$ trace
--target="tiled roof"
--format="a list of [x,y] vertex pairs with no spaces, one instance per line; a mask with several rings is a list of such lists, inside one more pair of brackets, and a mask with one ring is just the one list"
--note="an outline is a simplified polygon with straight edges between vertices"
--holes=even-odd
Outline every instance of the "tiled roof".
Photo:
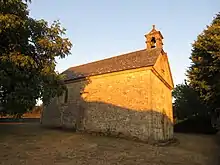
[[155,63],[162,50],[161,48],[155,48],[150,50],[146,50],[146,49],[133,52],[110,58],[85,64],[78,66],[72,67],[63,72],[66,76],[65,81],[69,80],[73,80],[87,77],[88,76],[92,76],[97,75],[114,72],[132,69],[150,66],[153,66]]

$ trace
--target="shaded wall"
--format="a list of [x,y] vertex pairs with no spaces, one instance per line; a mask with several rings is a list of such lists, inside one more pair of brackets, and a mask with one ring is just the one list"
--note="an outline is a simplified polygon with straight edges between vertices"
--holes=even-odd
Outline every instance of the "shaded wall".
[[42,110],[40,121],[44,126],[59,127],[61,126],[61,105],[59,99],[60,98],[54,98],[52,99],[50,104],[46,106],[44,104],[43,108],[43,112]]
[[[71,128],[75,128],[78,130],[83,130],[89,132],[102,132],[115,135],[121,134],[125,136],[132,137],[145,141],[154,140],[163,140],[172,138],[172,120],[167,117],[168,112],[162,112],[162,109],[171,110],[164,102],[165,101],[162,97],[158,97],[161,95],[160,91],[151,91],[156,88],[152,83],[159,83],[152,77],[156,76],[149,70],[145,69],[136,69],[138,70],[120,72],[97,76],[92,77],[88,80],[80,81],[67,84],[68,92],[68,103],[61,102],[64,100],[64,96],[57,99],[58,100],[44,110],[42,122],[44,124],[54,122],[55,125]],[[164,90],[164,92],[170,92],[167,95],[163,94],[163,97],[171,95],[171,91]],[[60,118],[56,115],[58,111],[60,112]],[[56,117],[57,120],[51,119],[51,117]],[[164,121],[166,121],[166,126],[164,126]],[[172,103],[170,99],[170,104]],[[163,100],[158,101],[159,99]]]

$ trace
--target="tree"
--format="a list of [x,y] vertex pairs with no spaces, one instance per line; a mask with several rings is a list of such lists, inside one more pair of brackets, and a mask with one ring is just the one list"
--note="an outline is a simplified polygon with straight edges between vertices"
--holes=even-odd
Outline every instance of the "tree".
[[180,84],[175,87],[172,94],[175,100],[174,104],[173,102],[174,115],[177,119],[178,120],[182,120],[197,116],[206,116],[209,114],[209,110],[202,102],[197,92],[185,82],[185,84]]
[[64,86],[61,84],[63,76],[55,72],[56,58],[64,58],[70,54],[71,44],[68,38],[64,38],[65,33],[65,29],[61,27],[60,21],[54,21],[50,26],[47,21],[34,19],[29,16],[28,5],[28,1],[16,0],[1,0],[0,3],[0,74],[0,101],[1,113],[6,114],[17,114],[21,115],[35,106],[37,98],[43,99],[43,103],[48,103],[51,98],[62,93]]
[[196,41],[193,43],[192,48],[193,46],[192,51],[190,59],[191,59],[191,65],[187,72],[187,75],[189,79],[190,85],[192,88],[199,92],[199,94],[204,103],[208,106],[214,110],[215,108],[219,108],[220,106],[220,101],[219,103],[220,97],[220,14],[219,12],[213,20],[210,26],[206,26],[208,27],[198,36]]

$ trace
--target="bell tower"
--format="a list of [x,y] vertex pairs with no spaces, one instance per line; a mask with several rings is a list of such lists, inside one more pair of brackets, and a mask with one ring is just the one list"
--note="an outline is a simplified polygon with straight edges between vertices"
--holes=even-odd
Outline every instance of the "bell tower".
[[158,31],[155,29],[155,25],[153,25],[153,27],[151,31],[147,34],[145,35],[146,41],[146,49],[148,50],[156,48],[163,48],[163,37],[160,31]]

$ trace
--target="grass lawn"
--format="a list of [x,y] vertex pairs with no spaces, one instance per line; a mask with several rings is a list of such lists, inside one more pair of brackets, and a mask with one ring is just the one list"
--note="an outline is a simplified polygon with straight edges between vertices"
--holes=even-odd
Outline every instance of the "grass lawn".
[[122,139],[89,135],[87,134],[79,134],[71,132],[41,128],[38,124],[0,124],[0,165],[20,165],[24,164],[31,165],[54,165],[52,164],[61,165],[108,165],[119,164],[134,165],[138,164],[145,165],[218,165],[217,160],[218,162],[219,147],[216,141],[217,137],[213,135],[198,135],[176,134],[176,136],[179,140],[181,144],[162,147],[157,147],[142,143]]

